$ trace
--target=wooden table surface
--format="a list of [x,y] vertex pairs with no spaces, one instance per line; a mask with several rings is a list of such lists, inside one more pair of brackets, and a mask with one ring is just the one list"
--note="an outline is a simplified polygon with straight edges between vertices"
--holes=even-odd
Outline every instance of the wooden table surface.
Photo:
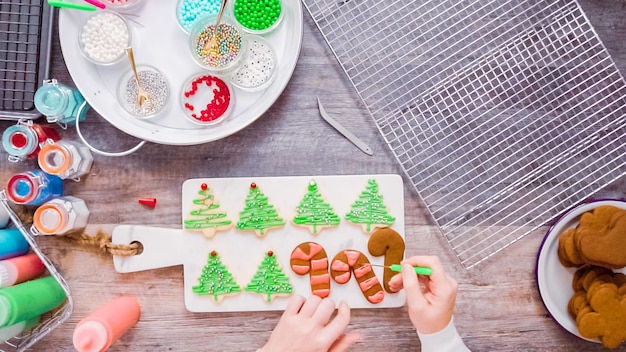
[[[110,231],[119,223],[181,228],[181,185],[185,179],[207,177],[371,174],[386,173],[403,174],[401,169],[309,16],[305,10],[303,45],[295,71],[286,89],[269,111],[247,128],[222,140],[196,146],[171,146],[149,143],[132,155],[117,158],[96,155],[92,170],[80,183],[66,181],[66,194],[84,198],[91,211],[87,232]],[[112,351],[253,351],[263,345],[280,316],[280,312],[224,313],[191,313],[185,309],[183,295],[183,274],[181,266],[127,274],[116,273],[111,255],[90,247],[80,246],[70,240],[57,237],[37,238],[42,250],[57,267],[69,284],[75,304],[73,316],[32,348],[43,351],[72,351],[71,336],[76,323],[100,305],[119,295],[136,296],[143,310],[140,322],[112,347]],[[600,351],[600,345],[584,341],[559,327],[544,308],[535,283],[535,259],[545,231],[537,231],[480,265],[468,271],[462,267],[435,225],[416,192],[405,180],[406,255],[433,254],[440,256],[450,274],[460,282],[456,310],[456,325],[466,344],[474,351]],[[404,308],[353,310],[349,329],[362,332],[364,339],[352,348],[356,351],[407,351],[419,349],[419,342]],[[626,2],[619,0],[583,0],[582,5],[621,71],[626,73]],[[105,150],[124,150],[136,144],[136,139],[121,132],[92,111],[82,126],[83,133],[96,146]],[[326,107],[338,120],[372,147],[375,156],[368,156],[357,149],[319,117],[315,96],[320,96]],[[72,83],[63,59],[55,27],[52,51],[51,76],[65,83]],[[4,182],[14,173],[37,167],[35,162],[10,163],[3,156],[0,161],[0,181]],[[621,178],[596,196],[623,198],[626,192],[626,178]],[[159,203],[153,210],[137,203],[139,197],[156,197]],[[74,129],[62,131],[63,139],[78,140]],[[2,121],[0,127],[4,129],[13,123]]]

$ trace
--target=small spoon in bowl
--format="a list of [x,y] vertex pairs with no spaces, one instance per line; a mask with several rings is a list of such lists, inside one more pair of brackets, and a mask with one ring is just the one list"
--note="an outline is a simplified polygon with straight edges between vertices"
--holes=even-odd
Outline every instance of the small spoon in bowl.
[[128,47],[130,48],[126,48],[126,52],[135,78],[138,90],[137,95],[137,104],[142,111],[144,108],[144,104],[146,104],[145,108],[149,109],[152,103],[151,98],[149,94],[140,84],[139,77],[137,71],[132,48]]

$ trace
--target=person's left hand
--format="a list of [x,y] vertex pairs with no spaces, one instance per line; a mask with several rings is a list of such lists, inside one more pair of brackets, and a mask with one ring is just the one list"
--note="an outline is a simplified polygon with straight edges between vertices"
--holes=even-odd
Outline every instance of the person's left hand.
[[346,350],[355,342],[361,338],[359,333],[344,333],[350,319],[350,308],[343,300],[340,304],[335,319],[330,319],[335,310],[335,303],[329,299],[322,299],[314,295],[305,300],[303,296],[293,295],[290,299],[282,316],[266,344],[259,352],[305,352],[330,351],[337,352]]

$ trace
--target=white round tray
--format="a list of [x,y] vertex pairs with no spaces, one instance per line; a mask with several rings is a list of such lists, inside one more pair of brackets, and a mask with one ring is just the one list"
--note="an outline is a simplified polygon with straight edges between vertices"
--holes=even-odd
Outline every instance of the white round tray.
[[79,48],[78,33],[91,12],[61,9],[59,19],[59,32],[61,47],[66,64],[74,82],[92,108],[113,125],[126,133],[141,139],[156,143],[172,145],[191,145],[204,143],[220,139],[235,133],[253,122],[269,109],[283,91],[291,77],[299,55],[303,31],[303,16],[301,3],[297,0],[283,0],[284,18],[278,29],[264,37],[275,51],[278,61],[277,77],[267,89],[257,92],[248,92],[235,88],[235,105],[232,115],[220,124],[208,126],[199,126],[186,119],[180,107],[180,93],[183,83],[194,74],[204,72],[194,61],[188,49],[188,36],[178,25],[176,17],[177,0],[161,0],[148,2],[134,14],[125,15],[132,29],[135,63],[152,65],[161,71],[169,80],[171,92],[168,104],[162,113],[150,120],[139,120],[128,113],[117,103],[116,90],[120,78],[130,67],[128,61],[124,60],[112,66],[98,66],[85,59]]
[[[572,280],[577,268],[565,268],[558,259],[558,239],[560,234],[570,228],[575,228],[582,214],[603,205],[608,205],[626,209],[626,202],[618,200],[598,200],[575,207],[564,215],[549,229],[539,250],[536,269],[538,289],[545,306],[556,322],[571,333],[583,339],[598,343],[599,339],[589,339],[582,337],[579,333],[574,320],[569,314],[567,308],[569,300],[574,293],[572,286]],[[626,273],[624,269],[613,271]]]

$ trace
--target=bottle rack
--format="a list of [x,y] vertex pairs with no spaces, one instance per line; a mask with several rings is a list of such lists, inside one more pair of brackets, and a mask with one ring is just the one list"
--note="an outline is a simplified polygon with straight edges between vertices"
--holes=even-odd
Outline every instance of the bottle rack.
[[11,219],[6,228],[17,228],[22,234],[30,245],[31,251],[37,254],[41,259],[47,270],[46,274],[54,277],[66,293],[66,299],[60,306],[49,312],[43,314],[40,321],[35,327],[16,336],[0,344],[0,352],[11,352],[24,351],[48,334],[69,318],[73,310],[73,303],[69,288],[65,280],[56,269],[52,263],[40,250],[32,235],[24,226],[21,221],[15,213],[9,206],[5,190],[0,190],[0,207],[3,207],[8,213]]

